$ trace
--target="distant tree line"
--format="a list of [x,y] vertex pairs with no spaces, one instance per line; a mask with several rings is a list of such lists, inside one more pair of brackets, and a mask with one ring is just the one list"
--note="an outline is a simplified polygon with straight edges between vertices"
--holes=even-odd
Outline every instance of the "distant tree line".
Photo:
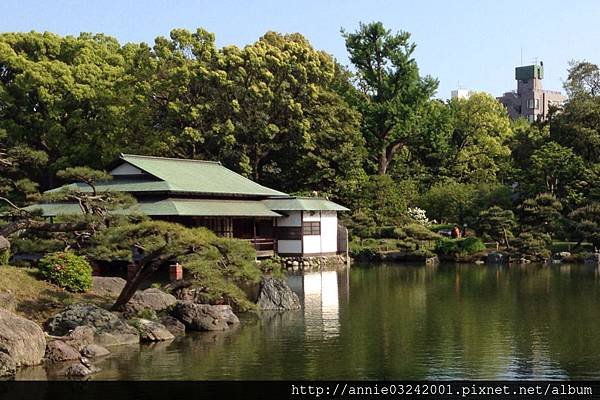
[[0,196],[18,207],[39,198],[39,193],[64,182],[57,172],[72,167],[104,168],[120,152],[214,160],[262,184],[295,194],[316,191],[353,209],[346,222],[354,232],[366,232],[379,226],[399,226],[410,222],[409,207],[421,206],[432,220],[469,225],[497,241],[566,239],[591,242],[600,247],[600,73],[597,65],[587,62],[572,62],[565,85],[569,98],[562,108],[554,110],[546,122],[511,121],[502,105],[489,95],[480,92],[467,99],[438,100],[434,98],[439,81],[421,74],[414,56],[415,45],[407,32],[392,32],[379,23],[367,23],[352,32],[342,31],[352,66],[343,67],[330,54],[314,49],[302,35],[268,32],[251,45],[216,48],[214,35],[204,30],[173,29],[169,38],[157,37],[152,47],[144,43],[121,43],[109,36],[84,33],[77,37],[34,32],[0,34]]

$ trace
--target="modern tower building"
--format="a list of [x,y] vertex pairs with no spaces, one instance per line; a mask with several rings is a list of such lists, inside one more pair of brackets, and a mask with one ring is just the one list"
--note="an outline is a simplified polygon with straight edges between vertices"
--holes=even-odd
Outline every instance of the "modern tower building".
[[510,118],[515,119],[522,117],[527,119],[531,122],[538,120],[545,120],[548,116],[550,106],[559,106],[565,101],[565,97],[560,92],[556,91],[544,90],[542,87],[542,81],[544,74],[543,63],[517,67],[515,69],[515,78],[517,81],[517,91],[506,92],[503,96],[496,98],[507,108]]

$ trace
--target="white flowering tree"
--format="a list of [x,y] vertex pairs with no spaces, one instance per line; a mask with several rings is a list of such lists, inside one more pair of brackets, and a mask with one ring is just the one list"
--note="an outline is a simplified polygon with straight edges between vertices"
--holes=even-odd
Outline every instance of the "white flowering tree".
[[432,220],[431,222],[426,215],[426,211],[425,210],[418,207],[414,207],[412,208],[408,208],[408,213],[411,218],[416,222],[422,225],[426,226],[430,226],[432,224]]

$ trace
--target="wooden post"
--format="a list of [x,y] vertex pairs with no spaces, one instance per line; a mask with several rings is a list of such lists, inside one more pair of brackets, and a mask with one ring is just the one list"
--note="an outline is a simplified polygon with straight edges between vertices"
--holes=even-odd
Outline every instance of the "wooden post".
[[183,278],[183,269],[182,265],[177,262],[175,264],[171,264],[169,267],[169,273],[170,281],[175,281],[182,280]]

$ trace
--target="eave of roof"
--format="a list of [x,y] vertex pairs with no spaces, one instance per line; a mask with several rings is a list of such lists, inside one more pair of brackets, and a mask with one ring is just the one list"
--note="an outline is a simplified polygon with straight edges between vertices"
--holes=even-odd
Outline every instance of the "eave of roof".
[[[281,215],[271,210],[263,203],[259,201],[241,200],[184,199],[171,198],[156,200],[144,200],[137,203],[128,209],[122,210],[115,210],[114,214],[133,214],[138,213],[150,216],[190,216],[213,217],[279,217]],[[80,207],[75,203],[41,203],[25,208],[30,211],[38,210],[42,210],[42,215],[48,217],[62,215],[78,215],[82,214]]]
[[286,198],[276,198],[263,200],[269,209],[276,211],[349,211],[349,209],[341,205],[325,199],[313,197],[290,197]]

